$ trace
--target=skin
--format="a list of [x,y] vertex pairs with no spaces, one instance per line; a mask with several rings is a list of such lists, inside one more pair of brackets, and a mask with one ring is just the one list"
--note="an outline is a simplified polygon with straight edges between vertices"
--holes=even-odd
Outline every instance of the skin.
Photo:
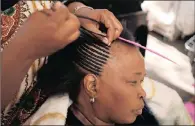
[[[71,3],[68,8],[63,5],[59,2],[57,2],[52,9],[45,9],[41,11],[36,12],[31,15],[9,43],[10,43],[8,47],[3,50],[2,55],[2,70],[1,93],[1,97],[2,105],[1,110],[3,110],[8,103],[15,98],[15,96],[18,91],[22,81],[29,69],[32,64],[36,59],[50,55],[55,52],[63,48],[70,43],[76,39],[79,35],[79,30],[80,24],[87,29],[100,33],[101,31],[98,30],[98,25],[92,22],[80,19],[70,13],[78,6],[83,5],[82,3],[76,2]],[[93,18],[104,23],[108,29],[107,37],[105,43],[109,44],[115,39],[119,36],[122,30],[122,26],[116,18],[111,13],[106,10],[90,10],[86,8],[79,10],[78,13],[79,14]]]
[[[96,36],[103,40],[103,42],[110,45],[111,44],[113,40],[117,39],[120,35],[123,29],[123,28],[121,24],[118,19],[114,16],[112,12],[111,12],[106,9],[96,9],[92,10],[88,8],[81,8],[78,12],[77,10],[76,15],[80,15],[89,17],[98,21],[104,24],[107,29],[108,29],[106,35],[108,36],[103,38],[103,39],[99,36]],[[82,26],[87,29],[100,34],[105,34],[99,30],[99,24],[96,23],[85,19],[79,18],[79,20]],[[79,6],[86,6],[83,4],[78,2],[74,2],[70,4],[69,5],[68,7],[70,12],[74,12],[74,8],[75,8]]]
[[[143,99],[146,95],[141,85],[145,75],[145,71],[144,60],[142,56],[136,47],[127,46],[126,44],[117,41],[112,44],[111,49],[111,57],[108,61],[106,65],[104,66],[103,71],[100,77],[96,76],[92,74],[87,74],[81,83],[81,90],[78,99],[78,104],[76,105],[79,109],[85,116],[89,120],[96,125],[106,125],[106,124],[110,125],[115,123],[120,124],[129,124],[135,122],[136,118],[140,113],[138,115],[138,110],[141,111],[144,105]],[[91,104],[89,99],[93,97],[95,98],[95,102]]]
[[[80,34],[79,30],[80,24],[77,18],[68,11],[67,7],[59,3],[56,3],[53,8],[53,10],[45,9],[41,11],[38,11],[32,14],[18,31],[14,37],[10,42],[10,44],[3,50],[2,55],[2,79],[1,83],[2,109],[14,98],[19,89],[21,83],[24,77],[31,65],[36,59],[50,55],[58,50],[63,48],[70,43],[76,39]],[[64,13],[64,15],[61,14]]]

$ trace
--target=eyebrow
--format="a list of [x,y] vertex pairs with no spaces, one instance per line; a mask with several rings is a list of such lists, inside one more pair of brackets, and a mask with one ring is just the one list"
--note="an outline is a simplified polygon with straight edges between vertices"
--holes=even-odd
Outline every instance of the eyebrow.
[[[137,72],[132,74],[141,75],[143,74],[140,72]],[[146,74],[143,75],[146,76]]]
[[143,73],[140,72],[137,72],[135,73],[132,74],[140,75]]

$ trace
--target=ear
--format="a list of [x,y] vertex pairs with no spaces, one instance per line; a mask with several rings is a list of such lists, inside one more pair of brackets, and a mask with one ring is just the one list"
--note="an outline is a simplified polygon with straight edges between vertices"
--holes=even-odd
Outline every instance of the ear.
[[97,96],[98,86],[99,88],[98,83],[98,77],[97,79],[96,75],[92,74],[89,74],[85,76],[84,79],[84,86],[85,90],[89,96],[90,97],[96,98],[95,97]]

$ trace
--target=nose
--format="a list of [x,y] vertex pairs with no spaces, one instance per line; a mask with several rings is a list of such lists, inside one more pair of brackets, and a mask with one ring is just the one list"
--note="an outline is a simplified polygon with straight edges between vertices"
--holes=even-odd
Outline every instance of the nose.
[[145,98],[146,97],[146,93],[144,89],[143,89],[141,85],[139,93],[139,98]]

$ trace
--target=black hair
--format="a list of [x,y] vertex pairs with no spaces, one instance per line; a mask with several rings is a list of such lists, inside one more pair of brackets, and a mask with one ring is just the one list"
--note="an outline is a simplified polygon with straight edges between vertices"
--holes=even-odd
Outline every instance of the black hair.
[[[81,34],[79,38],[75,41],[63,49],[50,56],[49,55],[48,63],[41,68],[38,73],[37,82],[38,87],[45,90],[50,90],[50,95],[62,93],[68,93],[70,98],[73,102],[77,102],[77,98],[80,91],[80,84],[82,80],[86,74],[90,73],[94,74],[98,76],[101,76],[101,72],[103,71],[103,67],[106,63],[110,56],[110,47],[105,44],[91,33],[82,29],[81,30]],[[121,35],[121,37],[131,40],[134,40],[133,35],[126,29],[124,29]],[[151,123],[156,121],[155,117],[151,114],[150,113],[147,117],[151,116],[154,121],[149,120]],[[132,47],[134,45],[128,44]],[[138,122],[140,122],[139,119],[138,117]]]
[[[38,84],[41,88],[46,87],[52,87],[53,89],[52,94],[55,93],[65,93],[65,92],[69,93],[69,97],[74,101],[72,102],[76,102],[80,87],[80,83],[86,74],[91,73],[100,76],[103,69],[103,67],[106,63],[110,56],[110,47],[102,42],[101,40],[96,37],[91,33],[83,29],[80,29],[81,33],[80,37],[72,43],[63,49],[50,56],[49,55],[48,63],[41,68],[38,73],[38,79],[37,77]],[[134,40],[134,39],[131,33],[127,30],[123,30],[121,37],[123,37],[130,40]]]

